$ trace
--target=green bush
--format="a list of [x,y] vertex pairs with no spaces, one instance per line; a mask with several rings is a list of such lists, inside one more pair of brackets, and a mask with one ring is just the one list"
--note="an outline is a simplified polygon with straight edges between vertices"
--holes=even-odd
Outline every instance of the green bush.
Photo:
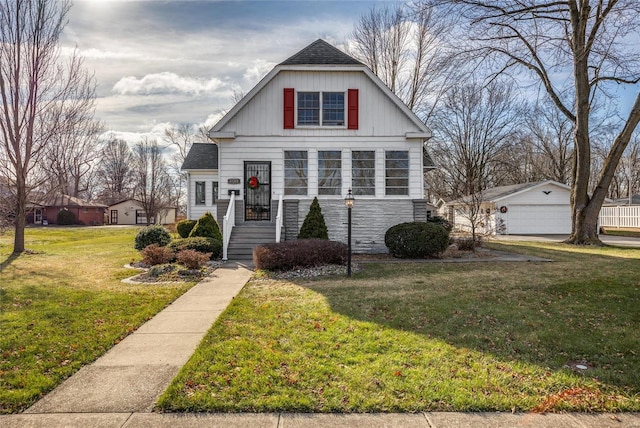
[[57,219],[56,221],[58,225],[72,225],[76,224],[76,217],[74,213],[66,209],[61,209],[57,214]]
[[303,239],[294,241],[285,241],[278,243],[272,243],[254,248],[253,258],[254,264],[258,269],[275,270],[288,270],[301,267],[311,267],[332,264],[345,264],[347,259],[347,253],[348,249],[346,245],[339,242],[322,239]]
[[163,227],[159,225],[153,225],[141,229],[136,235],[134,248],[137,250],[141,250],[152,244],[156,244],[161,247],[163,247],[169,244],[171,240],[169,232]]
[[214,238],[196,237],[192,237],[188,238],[185,238],[173,240],[168,246],[175,251],[185,250],[188,249],[196,251],[200,253],[210,253],[212,260],[220,258],[222,254],[222,241]]
[[312,203],[298,235],[298,239],[321,239],[328,240],[328,232],[318,199],[315,197]]
[[385,235],[385,244],[389,250],[390,254],[399,258],[417,258],[434,257],[443,252],[448,247],[449,237],[449,233],[443,226],[430,222],[410,222],[396,225],[388,229]]
[[200,217],[193,228],[189,233],[188,237],[202,237],[213,238],[222,241],[222,235],[218,224],[210,212],[206,212],[202,217]]
[[187,238],[195,226],[197,222],[196,220],[190,220],[187,219],[179,221],[176,225],[176,230],[180,237],[183,238]]

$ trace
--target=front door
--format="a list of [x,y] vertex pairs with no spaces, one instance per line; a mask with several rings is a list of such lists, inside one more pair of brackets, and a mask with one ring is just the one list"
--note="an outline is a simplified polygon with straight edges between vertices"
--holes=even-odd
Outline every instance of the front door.
[[245,212],[245,221],[270,221],[271,217],[271,188],[270,184],[271,176],[271,162],[267,162],[245,161],[245,190],[244,194]]

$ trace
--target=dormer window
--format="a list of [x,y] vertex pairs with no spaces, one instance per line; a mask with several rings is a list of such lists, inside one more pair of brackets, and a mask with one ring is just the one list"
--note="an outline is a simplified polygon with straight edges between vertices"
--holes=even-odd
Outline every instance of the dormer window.
[[299,126],[344,126],[345,120],[345,113],[344,92],[298,92],[298,118],[297,122]]

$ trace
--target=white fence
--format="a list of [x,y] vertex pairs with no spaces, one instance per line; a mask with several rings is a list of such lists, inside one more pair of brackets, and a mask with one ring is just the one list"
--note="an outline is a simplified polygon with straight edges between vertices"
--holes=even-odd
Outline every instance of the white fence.
[[602,207],[601,209],[599,218],[600,226],[606,227],[627,228],[640,228],[640,205],[630,205],[626,206],[612,206]]

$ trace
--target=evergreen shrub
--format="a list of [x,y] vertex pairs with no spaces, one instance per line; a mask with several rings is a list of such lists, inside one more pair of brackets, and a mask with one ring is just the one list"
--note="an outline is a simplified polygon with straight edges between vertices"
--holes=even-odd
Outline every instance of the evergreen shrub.
[[427,222],[436,224],[440,225],[446,229],[449,233],[453,230],[453,226],[449,221],[444,218],[440,216],[434,216],[427,219]]
[[321,239],[328,240],[328,232],[318,199],[315,196],[298,235],[298,239]]
[[206,212],[202,217],[200,217],[187,237],[201,237],[214,238],[222,242],[222,235],[218,224],[210,212]]
[[222,241],[214,238],[198,237],[193,237],[189,238],[174,239],[169,245],[169,247],[176,251],[187,250],[193,250],[202,253],[209,253],[212,260],[220,258],[222,254]]
[[435,257],[447,249],[449,241],[449,233],[444,227],[432,222],[409,222],[396,225],[388,229],[385,235],[385,243],[391,255],[398,258],[416,258]]
[[142,250],[148,246],[156,243],[158,246],[163,247],[169,244],[171,240],[170,234],[163,226],[157,225],[153,225],[141,229],[136,235],[134,247],[137,250]]
[[176,225],[176,230],[180,237],[183,238],[187,238],[195,226],[197,222],[196,220],[190,220],[187,219],[179,221]]
[[74,213],[66,209],[62,209],[57,213],[57,217],[56,221],[58,225],[72,225],[76,224],[76,217]]
[[322,239],[301,239],[292,241],[285,241],[278,243],[272,243],[256,247],[253,254],[253,261],[256,268],[275,271],[280,270],[289,270],[295,268],[310,267],[333,264],[345,264],[347,259],[347,245],[339,242]]

